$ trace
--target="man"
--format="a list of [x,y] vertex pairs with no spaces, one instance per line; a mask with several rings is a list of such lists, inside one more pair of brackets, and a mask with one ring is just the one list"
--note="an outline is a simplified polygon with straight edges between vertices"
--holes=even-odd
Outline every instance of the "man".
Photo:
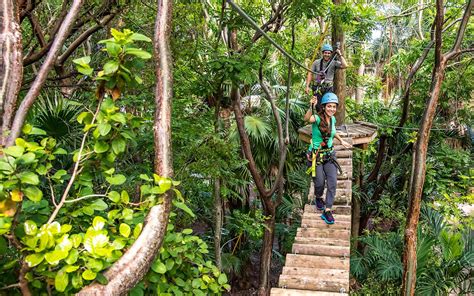
[[325,44],[322,48],[322,53],[323,57],[317,60],[311,65],[311,70],[318,73],[313,76],[313,72],[308,72],[306,83],[306,88],[305,90],[306,94],[310,94],[310,85],[313,80],[312,90],[313,88],[313,95],[318,98],[318,107],[320,104],[320,99],[325,93],[329,92],[333,92],[333,84],[334,76],[336,69],[342,69],[347,67],[347,63],[345,59],[339,49],[336,49],[336,55],[339,57],[332,59],[333,49],[330,44]]

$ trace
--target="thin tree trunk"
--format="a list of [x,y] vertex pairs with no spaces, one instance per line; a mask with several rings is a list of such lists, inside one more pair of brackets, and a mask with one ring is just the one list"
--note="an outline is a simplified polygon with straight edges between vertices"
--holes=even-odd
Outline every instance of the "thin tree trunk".
[[[357,104],[361,105],[363,101],[364,93],[364,87],[360,85],[362,84],[359,82],[356,88],[355,99]],[[365,65],[363,61],[361,61],[361,63],[358,68],[358,74],[357,72],[358,78],[359,81],[364,74],[365,70]]]
[[[146,218],[142,232],[136,241],[120,259],[105,273],[108,283],[104,286],[97,284],[90,285],[81,290],[78,295],[88,296],[93,295],[124,295],[140,281],[147,272],[155,257],[158,253],[165,235],[171,206],[171,190],[164,195],[163,203],[152,207]],[[155,159],[154,167],[157,174],[164,177],[171,177],[173,173],[171,154],[171,129],[170,125],[171,115],[172,85],[172,64],[169,46],[169,38],[171,26],[172,0],[158,0],[158,6],[155,26],[154,53],[157,61],[156,70],[157,85],[155,91],[155,99],[156,109],[154,125]]]
[[47,78],[48,74],[54,65],[54,63],[68,35],[75,20],[79,13],[83,0],[74,0],[53,42],[44,62],[41,67],[34,81],[25,97],[22,101],[15,114],[11,128],[10,134],[7,139],[5,145],[10,146],[14,144],[15,139],[19,137],[23,125],[29,110],[38,96]]
[[215,262],[217,267],[222,271],[221,247],[222,230],[223,220],[223,206],[221,194],[221,180],[217,177],[214,181],[214,199],[215,221],[214,238],[215,258]]
[[261,200],[264,208],[264,215],[269,218],[264,222],[265,224],[264,236],[262,246],[260,260],[260,274],[259,287],[258,296],[265,296],[269,295],[270,282],[269,279],[271,267],[271,258],[273,247],[274,236],[275,222],[275,216],[276,208],[274,202],[272,202],[270,197]]
[[18,20],[18,9],[16,1],[8,0],[4,0],[0,2],[0,91],[0,145],[2,148],[5,144],[5,137],[10,127],[22,81],[23,72],[22,55],[22,37]]
[[416,142],[413,161],[413,170],[409,193],[409,206],[405,232],[405,247],[403,255],[402,295],[415,295],[416,279],[416,264],[417,228],[419,220],[421,201],[426,172],[426,163],[427,151],[430,133],[436,110],[447,63],[448,60],[457,56],[460,52],[460,47],[474,3],[474,0],[468,0],[461,24],[458,30],[455,43],[452,49],[449,53],[443,55],[441,52],[442,48],[442,28],[444,17],[444,13],[443,0],[436,0],[436,7],[437,12],[435,19],[436,24],[435,33],[435,60],[432,77],[432,81],[430,94],[425,111],[423,115],[419,132],[419,136]]
[[[343,124],[345,121],[345,108],[346,110],[345,101],[345,94],[346,80],[345,69],[340,69],[335,72],[334,81],[334,93],[338,96],[339,102],[336,114],[336,120],[339,125]],[[332,30],[332,41],[335,46],[339,42],[339,47],[342,52],[345,46],[344,33],[341,22],[337,17],[333,17],[332,22],[333,23]],[[333,0],[333,4],[337,6],[344,4],[344,0]]]

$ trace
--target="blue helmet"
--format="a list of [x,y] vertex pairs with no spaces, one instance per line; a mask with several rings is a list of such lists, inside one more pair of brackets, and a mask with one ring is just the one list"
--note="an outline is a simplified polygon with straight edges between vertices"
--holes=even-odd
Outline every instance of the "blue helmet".
[[324,44],[322,47],[321,51],[323,52],[326,51],[330,51],[332,52],[333,50],[332,46],[329,44]]
[[338,104],[338,99],[337,95],[331,92],[327,92],[329,93],[324,94],[321,100],[321,103],[322,105],[330,103],[334,103]]

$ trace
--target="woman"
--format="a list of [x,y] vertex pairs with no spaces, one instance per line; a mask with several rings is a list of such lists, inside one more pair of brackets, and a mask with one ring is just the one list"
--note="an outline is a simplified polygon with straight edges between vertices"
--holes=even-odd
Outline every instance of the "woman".
[[[323,211],[321,218],[328,224],[334,224],[335,221],[331,211],[335,196],[337,179],[337,166],[335,154],[333,147],[333,138],[338,139],[343,146],[350,149],[352,146],[341,138],[336,132],[336,120],[334,116],[338,105],[338,98],[334,93],[330,92],[323,95],[321,99],[322,109],[318,114],[313,114],[313,106],[317,101],[316,97],[312,98],[310,107],[305,115],[304,120],[312,123],[312,140],[309,149],[311,156],[313,175],[313,180],[315,188],[316,204],[317,209]],[[324,182],[327,181],[326,201],[324,202],[322,196],[324,189]]]

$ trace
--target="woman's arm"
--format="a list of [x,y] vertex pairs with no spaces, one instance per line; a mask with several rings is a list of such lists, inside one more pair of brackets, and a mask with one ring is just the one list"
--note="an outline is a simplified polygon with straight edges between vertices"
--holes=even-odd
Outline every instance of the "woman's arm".
[[317,98],[314,96],[313,96],[310,102],[310,106],[305,115],[304,116],[304,121],[309,121],[310,123],[314,123],[316,121],[315,116],[311,116],[313,115],[312,108],[312,106],[317,102]]
[[338,133],[336,133],[335,138],[340,141],[341,144],[346,148],[352,148],[352,145],[349,143],[343,140]]

